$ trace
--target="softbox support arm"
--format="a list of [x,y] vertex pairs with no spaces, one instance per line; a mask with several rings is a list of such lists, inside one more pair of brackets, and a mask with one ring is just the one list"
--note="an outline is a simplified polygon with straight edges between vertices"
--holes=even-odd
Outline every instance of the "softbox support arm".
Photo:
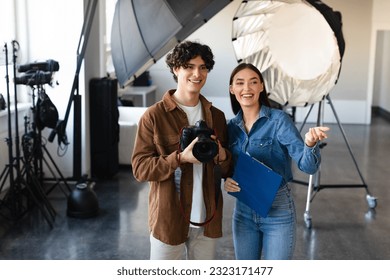
[[73,83],[64,119],[59,121],[56,128],[51,133],[49,137],[49,141],[53,141],[55,134],[58,134],[58,140],[59,146],[62,142],[65,146],[69,144],[66,137],[66,127],[72,105],[74,102],[74,131],[73,138],[74,142],[73,159],[73,179],[76,181],[80,180],[82,176],[82,168],[81,164],[82,158],[81,152],[82,142],[81,135],[82,131],[81,126],[81,117],[82,119],[81,110],[81,97],[79,93],[79,75],[81,67],[85,54],[93,19],[96,9],[98,0],[92,0],[88,2],[78,46],[77,51],[77,66]]

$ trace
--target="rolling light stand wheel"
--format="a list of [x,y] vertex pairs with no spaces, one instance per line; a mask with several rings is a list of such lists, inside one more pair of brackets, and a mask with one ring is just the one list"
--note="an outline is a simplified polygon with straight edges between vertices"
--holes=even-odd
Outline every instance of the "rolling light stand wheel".
[[304,214],[304,220],[306,227],[306,228],[311,229],[312,225],[312,220],[310,215],[308,211],[305,211]]
[[370,208],[373,209],[376,207],[377,203],[377,199],[374,197],[368,194],[367,193],[366,198],[367,202]]

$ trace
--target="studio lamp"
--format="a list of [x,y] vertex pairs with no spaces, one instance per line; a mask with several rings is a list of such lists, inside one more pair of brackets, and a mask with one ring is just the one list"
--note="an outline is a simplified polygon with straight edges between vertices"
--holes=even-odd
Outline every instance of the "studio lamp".
[[289,0],[280,1],[248,0],[241,3],[233,19],[232,40],[234,51],[238,62],[254,63],[263,74],[270,99],[283,106],[304,106],[315,103],[323,99],[335,85],[340,71],[342,55],[344,51],[344,42],[341,32],[341,14],[334,11],[320,1],[311,1]]

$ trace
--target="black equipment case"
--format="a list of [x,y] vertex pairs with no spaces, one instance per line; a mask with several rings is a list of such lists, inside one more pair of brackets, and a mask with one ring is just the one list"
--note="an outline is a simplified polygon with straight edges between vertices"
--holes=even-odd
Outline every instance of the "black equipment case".
[[104,78],[94,78],[90,80],[89,88],[90,121],[91,167],[92,177],[99,178],[111,178],[118,172],[119,168],[118,150],[119,136],[119,111],[117,106],[118,90],[118,84],[116,79]]

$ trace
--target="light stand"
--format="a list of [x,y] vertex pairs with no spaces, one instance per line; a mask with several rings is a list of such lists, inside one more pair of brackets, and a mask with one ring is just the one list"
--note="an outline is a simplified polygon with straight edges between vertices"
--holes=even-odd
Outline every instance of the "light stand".
[[[13,139],[10,106],[9,80],[8,71],[8,51],[7,46],[5,43],[6,63],[7,100],[8,104],[8,136],[7,143],[9,147],[9,162],[1,174],[0,181],[1,182],[0,191],[1,192],[9,175],[10,186],[2,200],[0,202],[0,210],[7,210],[9,211],[8,215],[2,213],[3,217],[10,219],[14,221],[20,218],[33,206],[37,206],[40,211],[48,223],[50,227],[53,227],[54,218],[56,214],[54,209],[51,205],[46,196],[38,179],[32,169],[31,165],[26,162],[22,169],[21,162],[19,134],[17,98],[17,91],[16,82],[14,87],[15,123],[15,135],[16,153],[14,158],[13,151]],[[13,41],[13,54],[14,76],[16,78],[16,53],[18,49],[18,43]],[[15,176],[14,169],[16,169],[16,179]]]
[[70,180],[78,181],[82,179],[81,150],[82,143],[81,138],[82,131],[81,126],[81,97],[79,93],[79,75],[81,67],[85,54],[93,18],[97,4],[97,0],[93,0],[88,2],[86,14],[81,33],[77,50],[77,64],[76,71],[64,119],[59,121],[56,128],[51,133],[48,140],[52,142],[57,134],[59,144],[63,143],[65,145],[69,145],[66,135],[66,128],[72,105],[74,102],[74,129],[73,138],[74,142],[73,159],[73,176]]
[[[51,143],[54,139],[56,134],[58,135],[58,143],[61,144],[68,145],[66,134],[66,127],[69,116],[72,103],[74,103],[74,131],[73,135],[74,139],[73,162],[73,178],[69,179],[76,181],[76,188],[73,192],[87,192],[91,195],[83,196],[82,197],[88,197],[88,199],[82,199],[74,203],[72,201],[74,197],[72,192],[68,199],[68,208],[71,204],[72,209],[68,209],[67,213],[69,216],[86,218],[96,215],[99,209],[86,209],[84,203],[94,208],[98,207],[97,198],[90,186],[78,188],[77,186],[85,184],[86,178],[82,176],[82,168],[81,164],[82,160],[81,149],[82,144],[81,137],[82,133],[81,124],[81,97],[79,94],[79,73],[85,54],[93,19],[98,1],[96,0],[92,0],[87,3],[86,13],[81,33],[77,50],[77,64],[76,71],[67,108],[64,120],[59,121],[56,128],[51,133],[48,139]],[[90,203],[90,200],[96,200],[95,203]]]
[[[10,211],[12,218],[16,218],[20,216],[22,211],[19,193],[21,188],[17,183],[19,183],[15,180],[14,169],[15,165],[14,161],[13,152],[13,141],[11,116],[10,94],[9,85],[8,62],[8,48],[6,42],[4,47],[6,66],[6,75],[7,97],[7,102],[8,124],[8,137],[6,140],[8,147],[8,153],[9,157],[8,159],[8,163],[1,174],[0,179],[1,184],[0,187],[0,193],[1,193],[6,182],[8,176],[9,176],[10,188],[6,195],[4,199],[0,201],[0,206],[7,204],[7,206]],[[7,199],[7,194],[8,196],[8,202]]]
[[[350,155],[361,180],[361,184],[335,184],[331,185],[327,184],[320,184],[320,169],[313,175],[309,176],[307,199],[306,200],[306,206],[304,214],[304,220],[307,228],[311,228],[312,224],[312,219],[310,213],[310,204],[313,200],[316,194],[321,190],[327,188],[364,188],[366,192],[366,198],[368,205],[371,209],[375,208],[377,204],[376,198],[371,195],[368,189],[368,187],[360,170],[349,143],[344,130],[337,114],[335,108],[329,95],[324,98],[328,101],[343,137],[345,143],[348,149]],[[323,124],[324,100],[320,100],[318,108],[317,126],[322,126]],[[305,117],[303,121],[299,130],[301,132],[313,108],[314,104],[312,104]],[[305,184],[307,183],[297,180],[293,180],[293,182],[301,184]],[[324,143],[320,143],[320,148],[325,147]]]
[[[24,151],[24,156],[25,162],[32,162],[33,164],[35,173],[38,177],[41,184],[45,181],[56,181],[45,191],[46,195],[53,191],[56,186],[59,186],[62,191],[67,197],[71,190],[66,180],[52,157],[46,147],[46,142],[42,141],[42,135],[41,130],[45,127],[37,125],[35,122],[31,122],[31,127],[29,131],[30,122],[27,116],[25,118],[25,133],[23,136],[22,140]],[[31,109],[33,117],[36,121],[41,116],[35,101],[35,89],[32,85],[32,105]],[[38,98],[37,103],[47,98],[42,84],[38,84],[36,89]],[[43,168],[44,164],[50,172],[53,178],[48,178],[44,176]],[[67,193],[62,187],[61,182],[67,189]]]

